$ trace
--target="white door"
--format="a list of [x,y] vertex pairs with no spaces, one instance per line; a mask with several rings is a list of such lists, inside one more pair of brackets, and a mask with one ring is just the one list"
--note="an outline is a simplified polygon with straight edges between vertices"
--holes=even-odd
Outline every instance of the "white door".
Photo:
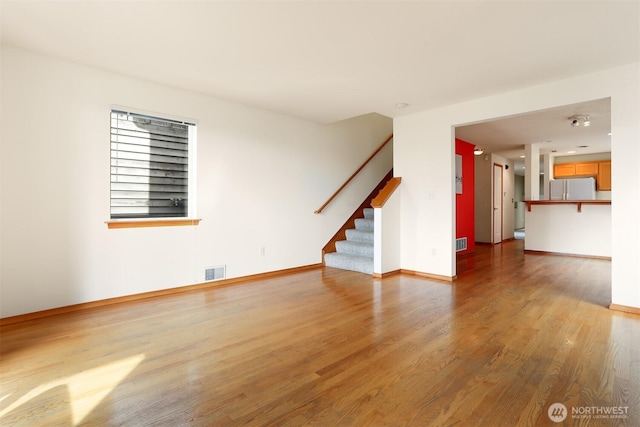
[[492,243],[496,244],[502,242],[503,224],[503,217],[502,213],[503,209],[503,167],[499,164],[494,164],[493,177],[493,238]]

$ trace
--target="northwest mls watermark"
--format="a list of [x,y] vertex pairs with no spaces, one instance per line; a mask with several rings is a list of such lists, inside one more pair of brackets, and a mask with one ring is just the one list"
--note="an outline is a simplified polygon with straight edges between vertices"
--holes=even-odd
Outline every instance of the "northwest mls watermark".
[[547,413],[549,417],[553,422],[560,423],[564,421],[569,416],[573,419],[606,419],[610,420],[619,419],[627,419],[629,406],[584,406],[572,407],[570,412],[564,404],[560,403],[554,403],[549,408]]

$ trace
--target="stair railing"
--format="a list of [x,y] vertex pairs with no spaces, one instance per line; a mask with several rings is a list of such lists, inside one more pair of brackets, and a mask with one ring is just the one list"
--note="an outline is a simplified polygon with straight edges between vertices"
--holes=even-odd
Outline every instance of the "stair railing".
[[392,133],[371,155],[338,189],[321,207],[313,212],[316,214],[320,214],[337,196],[357,175],[393,138],[393,134]]

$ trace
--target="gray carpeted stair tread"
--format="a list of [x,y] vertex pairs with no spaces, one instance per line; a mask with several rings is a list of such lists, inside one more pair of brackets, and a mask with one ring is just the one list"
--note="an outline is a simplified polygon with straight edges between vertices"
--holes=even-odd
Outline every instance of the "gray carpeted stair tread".
[[359,218],[355,220],[355,225],[356,229],[361,230],[370,231],[374,231],[374,219]]
[[347,229],[346,232],[347,240],[363,242],[373,243],[374,239],[374,235],[373,231],[362,230],[354,229]]
[[374,248],[372,243],[366,242],[351,241],[348,240],[336,241],[336,252],[341,253],[359,256],[363,256],[373,258],[374,252]]
[[336,252],[325,254],[325,265],[328,267],[332,267],[337,268],[369,274],[373,274],[373,262],[372,258],[351,255]]

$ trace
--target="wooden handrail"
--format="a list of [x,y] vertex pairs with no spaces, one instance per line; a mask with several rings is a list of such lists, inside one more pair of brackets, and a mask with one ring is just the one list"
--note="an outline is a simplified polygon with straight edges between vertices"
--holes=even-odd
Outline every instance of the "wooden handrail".
[[402,179],[401,177],[395,177],[390,179],[385,186],[375,198],[371,201],[371,207],[376,208],[382,208],[386,202],[397,188],[400,184]]
[[392,133],[373,153],[342,185],[338,189],[318,210],[314,211],[315,214],[320,214],[325,207],[330,204],[333,200],[350,182],[386,145],[389,142],[394,138]]

